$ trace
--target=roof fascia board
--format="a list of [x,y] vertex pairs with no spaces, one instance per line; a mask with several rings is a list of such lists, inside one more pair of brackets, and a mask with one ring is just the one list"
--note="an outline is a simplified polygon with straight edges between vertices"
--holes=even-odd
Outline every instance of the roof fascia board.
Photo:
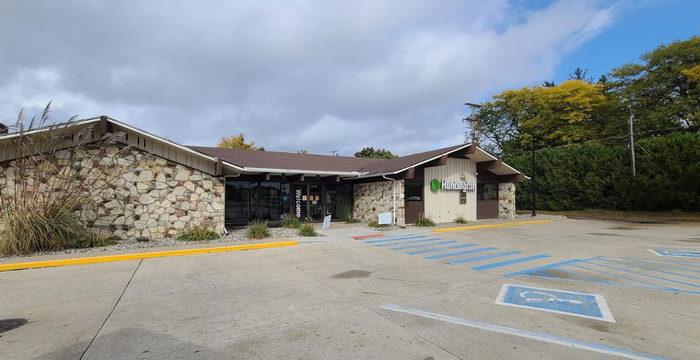
[[[108,117],[107,120],[119,126],[140,134],[165,143],[172,146],[184,151],[211,161],[216,162],[218,158],[210,156],[174,142],[170,140],[149,133],[145,131],[127,124],[114,119]],[[238,171],[244,171],[244,168],[228,162],[223,161],[224,165],[226,165],[235,169]]]
[[95,118],[92,118],[57,124],[42,127],[37,129],[21,132],[17,132],[9,134],[0,135],[0,141],[17,137],[25,135],[29,135],[46,131],[58,128],[69,128],[73,126],[88,124],[100,121],[99,117]]

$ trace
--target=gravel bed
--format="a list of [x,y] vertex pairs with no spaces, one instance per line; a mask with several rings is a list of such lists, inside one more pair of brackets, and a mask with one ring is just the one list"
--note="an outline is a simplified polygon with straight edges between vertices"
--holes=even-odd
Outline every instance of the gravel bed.
[[51,252],[42,252],[18,256],[0,257],[0,259],[23,258],[35,256],[63,254],[98,252],[152,248],[182,245],[203,244],[232,243],[244,241],[253,241],[268,242],[299,237],[296,229],[282,228],[270,228],[270,237],[262,239],[247,239],[245,235],[247,229],[244,228],[229,230],[228,234],[216,240],[196,241],[179,241],[174,238],[160,239],[152,239],[148,241],[124,240],[119,241],[117,244],[108,246],[91,248],[69,249]]

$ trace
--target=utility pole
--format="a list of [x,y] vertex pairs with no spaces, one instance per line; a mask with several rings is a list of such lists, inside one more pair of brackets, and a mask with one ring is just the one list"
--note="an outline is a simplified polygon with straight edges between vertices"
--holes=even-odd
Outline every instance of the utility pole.
[[483,106],[480,104],[466,102],[465,106],[469,106],[472,112],[469,116],[462,119],[463,122],[468,125],[471,132],[469,133],[465,132],[465,143],[470,143],[474,144],[478,146],[479,144],[480,133],[478,131],[478,126],[475,114],[475,112]]
[[636,161],[635,157],[634,136],[633,130],[634,124],[634,114],[631,106],[628,106],[629,113],[630,113],[628,122],[629,128],[629,137],[630,159],[631,176],[636,176]]
[[531,149],[532,153],[532,172],[531,176],[532,182],[532,190],[531,194],[532,206],[532,211],[531,216],[536,216],[536,187],[535,164],[535,137],[533,132],[532,139]]

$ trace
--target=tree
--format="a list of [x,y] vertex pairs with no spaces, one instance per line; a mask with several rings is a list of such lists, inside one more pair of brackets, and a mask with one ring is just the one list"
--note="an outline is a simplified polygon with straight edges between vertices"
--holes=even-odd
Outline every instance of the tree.
[[530,148],[533,134],[535,138],[537,147],[553,146],[573,143],[608,136],[615,133],[624,122],[616,121],[620,107],[615,98],[606,96],[604,84],[592,84],[586,81],[571,80],[552,87],[535,86],[514,90],[508,90],[493,96],[492,100],[485,102],[475,115],[480,132],[494,145],[489,149],[498,153],[517,153],[522,148]]
[[585,81],[591,83],[593,82],[593,78],[588,76],[588,69],[578,68],[577,68],[570,74],[569,75],[569,80],[576,80]]
[[652,131],[662,129],[682,127],[692,130],[700,129],[700,86],[694,74],[700,72],[697,68],[700,64],[700,36],[694,36],[685,41],[677,41],[667,45],[662,45],[640,57],[642,63],[630,63],[613,70],[611,76],[615,81],[613,90],[618,93],[619,97],[634,108],[636,115],[636,128],[640,131]]
[[217,146],[221,148],[239,149],[246,150],[264,151],[265,149],[262,147],[254,147],[255,142],[246,143],[244,134],[240,133],[240,134],[235,136],[227,137],[222,138]]
[[553,81],[544,81],[541,86],[544,87],[555,87],[556,85],[557,84]]
[[384,149],[376,149],[376,150],[372,147],[365,147],[360,151],[355,153],[354,156],[357,157],[369,158],[388,159],[396,158],[399,157],[393,154],[388,150]]

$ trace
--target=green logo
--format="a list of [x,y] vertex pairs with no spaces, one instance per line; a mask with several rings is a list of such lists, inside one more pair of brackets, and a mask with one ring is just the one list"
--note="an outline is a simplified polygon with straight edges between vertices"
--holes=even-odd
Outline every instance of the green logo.
[[430,182],[430,185],[431,191],[435,192],[439,191],[442,187],[442,184],[440,180],[434,179]]

